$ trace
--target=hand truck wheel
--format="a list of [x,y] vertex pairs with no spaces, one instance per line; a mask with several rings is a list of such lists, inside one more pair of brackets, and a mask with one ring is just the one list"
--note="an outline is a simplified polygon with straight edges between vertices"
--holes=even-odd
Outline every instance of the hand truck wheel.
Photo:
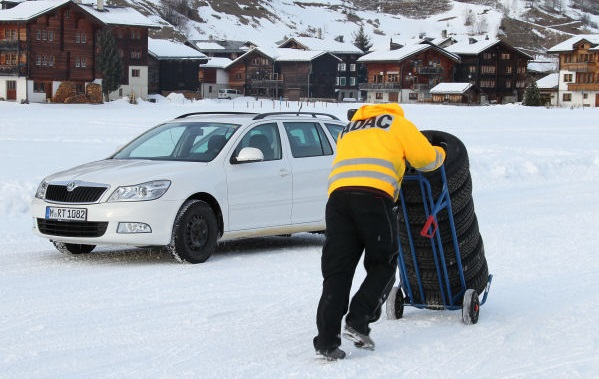
[[463,298],[462,309],[462,318],[465,324],[475,324],[478,322],[480,306],[479,297],[477,291],[473,289],[467,289],[465,293]]
[[393,287],[386,301],[386,309],[387,319],[394,320],[402,318],[404,309],[404,298],[403,293],[400,287]]

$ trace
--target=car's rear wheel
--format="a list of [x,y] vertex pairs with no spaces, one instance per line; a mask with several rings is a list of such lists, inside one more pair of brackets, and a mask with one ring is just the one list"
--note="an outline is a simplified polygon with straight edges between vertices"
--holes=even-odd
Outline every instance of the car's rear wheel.
[[66,243],[55,241],[51,241],[56,248],[56,249],[65,254],[86,254],[91,252],[97,245],[76,244]]
[[171,242],[167,247],[170,253],[178,260],[182,262],[197,263],[205,262],[212,254],[216,248],[218,233],[217,219],[212,209],[206,202],[198,200],[189,200],[183,204],[177,215],[173,228],[173,234]]

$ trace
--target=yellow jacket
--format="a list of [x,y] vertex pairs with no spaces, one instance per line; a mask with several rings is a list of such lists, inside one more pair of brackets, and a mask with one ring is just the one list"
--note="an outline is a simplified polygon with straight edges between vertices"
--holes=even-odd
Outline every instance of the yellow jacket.
[[432,171],[441,166],[445,158],[445,152],[443,148],[431,145],[425,136],[409,121],[404,116],[403,109],[396,103],[388,104],[366,105],[358,109],[350,122],[339,135],[337,143],[337,150],[329,180],[329,194],[339,187],[369,187],[381,190],[387,193],[396,201],[399,195],[399,190],[405,169],[405,159],[409,162],[412,167],[421,171]]

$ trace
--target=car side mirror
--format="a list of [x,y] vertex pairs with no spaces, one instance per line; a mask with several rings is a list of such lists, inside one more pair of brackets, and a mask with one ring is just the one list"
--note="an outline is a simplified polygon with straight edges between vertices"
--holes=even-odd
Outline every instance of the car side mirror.
[[243,148],[235,158],[235,163],[245,163],[263,161],[264,159],[263,153],[260,149],[252,147],[247,147]]
[[354,115],[357,111],[357,109],[350,109],[347,111],[347,115],[348,121],[351,121]]

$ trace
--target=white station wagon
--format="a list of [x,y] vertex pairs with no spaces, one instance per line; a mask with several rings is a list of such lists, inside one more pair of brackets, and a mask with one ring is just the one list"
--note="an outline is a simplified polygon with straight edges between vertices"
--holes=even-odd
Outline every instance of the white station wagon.
[[35,234],[50,240],[61,252],[74,254],[89,253],[98,245],[165,246],[177,260],[193,263],[205,262],[215,250],[218,241],[248,237],[292,234],[300,232],[321,232],[326,228],[324,219],[328,177],[336,146],[336,137],[346,123],[329,114],[302,112],[247,113],[233,112],[188,113],[148,130],[107,159],[85,164],[48,176],[40,183],[31,206]]

